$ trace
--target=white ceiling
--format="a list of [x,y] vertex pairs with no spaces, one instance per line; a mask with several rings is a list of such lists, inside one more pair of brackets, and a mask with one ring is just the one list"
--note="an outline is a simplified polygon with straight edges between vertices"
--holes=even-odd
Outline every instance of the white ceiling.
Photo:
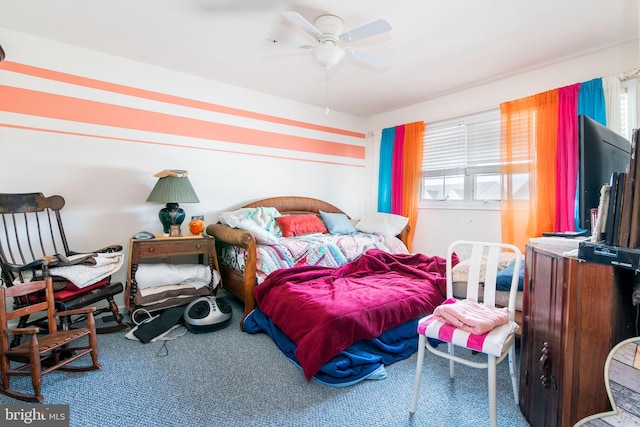
[[[0,27],[31,34],[307,103],[363,117],[370,116],[611,46],[638,39],[638,0],[306,0],[0,0]],[[390,32],[353,43],[354,47],[385,59],[389,65],[384,71],[365,66],[349,58],[329,70],[328,99],[326,79],[321,69],[313,63],[309,51],[293,54],[276,54],[278,49],[316,43],[310,36],[284,19],[280,13],[285,10],[295,10],[311,22],[319,15],[328,13],[340,16],[347,31],[380,18],[386,19],[393,26]],[[4,45],[8,61],[12,52]]]

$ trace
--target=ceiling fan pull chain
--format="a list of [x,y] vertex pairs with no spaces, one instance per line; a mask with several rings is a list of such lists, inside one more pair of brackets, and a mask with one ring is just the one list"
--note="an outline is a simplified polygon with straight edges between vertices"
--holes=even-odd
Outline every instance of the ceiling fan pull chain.
[[326,78],[325,88],[326,104],[325,115],[328,115],[330,111],[329,104],[329,70],[325,68]]

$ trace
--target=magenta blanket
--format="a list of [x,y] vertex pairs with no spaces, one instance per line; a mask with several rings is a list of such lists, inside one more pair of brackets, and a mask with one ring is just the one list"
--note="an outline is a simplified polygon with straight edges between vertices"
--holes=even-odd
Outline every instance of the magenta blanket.
[[254,293],[258,307],[298,346],[295,353],[307,379],[311,378],[326,362],[357,341],[376,337],[386,330],[430,313],[444,301],[446,293],[445,258],[417,254],[391,254],[373,248],[356,260],[337,268],[313,266],[303,266],[276,271],[270,274],[263,283],[255,288]]

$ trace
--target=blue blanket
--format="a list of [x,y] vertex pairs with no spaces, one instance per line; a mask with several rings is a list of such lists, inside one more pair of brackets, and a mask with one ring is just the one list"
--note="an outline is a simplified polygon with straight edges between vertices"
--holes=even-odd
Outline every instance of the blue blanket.
[[[344,387],[352,385],[367,379],[382,379],[386,378],[385,366],[408,357],[416,351],[418,342],[417,327],[418,318],[386,331],[377,338],[358,341],[343,351],[328,362],[313,376],[314,380],[323,384],[334,387]],[[297,366],[302,369],[295,355],[296,346],[259,308],[255,308],[247,317],[244,322],[245,331],[253,334],[263,332],[268,334],[284,354]]]

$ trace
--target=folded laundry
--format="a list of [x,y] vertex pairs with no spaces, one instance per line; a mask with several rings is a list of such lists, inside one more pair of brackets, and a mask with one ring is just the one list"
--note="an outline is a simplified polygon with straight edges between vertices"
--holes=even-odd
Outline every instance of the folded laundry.
[[93,284],[111,275],[119,270],[123,264],[125,255],[121,252],[115,252],[113,253],[104,253],[90,254],[86,259],[91,258],[95,260],[95,264],[78,264],[63,266],[56,266],[49,269],[51,276],[61,276],[72,282],[78,288],[83,288]]
[[[166,285],[185,284],[192,284],[196,289],[208,285],[211,281],[211,270],[207,265],[193,264],[167,264],[163,263],[151,264],[144,264],[140,263],[136,271],[135,276],[138,289],[142,289],[152,287],[158,287]],[[213,284],[218,284],[219,278],[217,275],[217,271],[214,271],[216,276]]]
[[435,309],[433,314],[436,319],[476,335],[481,335],[491,330],[495,327],[507,323],[509,320],[508,308],[503,308],[491,307],[477,302],[471,299],[458,300],[451,298],[446,301]]

